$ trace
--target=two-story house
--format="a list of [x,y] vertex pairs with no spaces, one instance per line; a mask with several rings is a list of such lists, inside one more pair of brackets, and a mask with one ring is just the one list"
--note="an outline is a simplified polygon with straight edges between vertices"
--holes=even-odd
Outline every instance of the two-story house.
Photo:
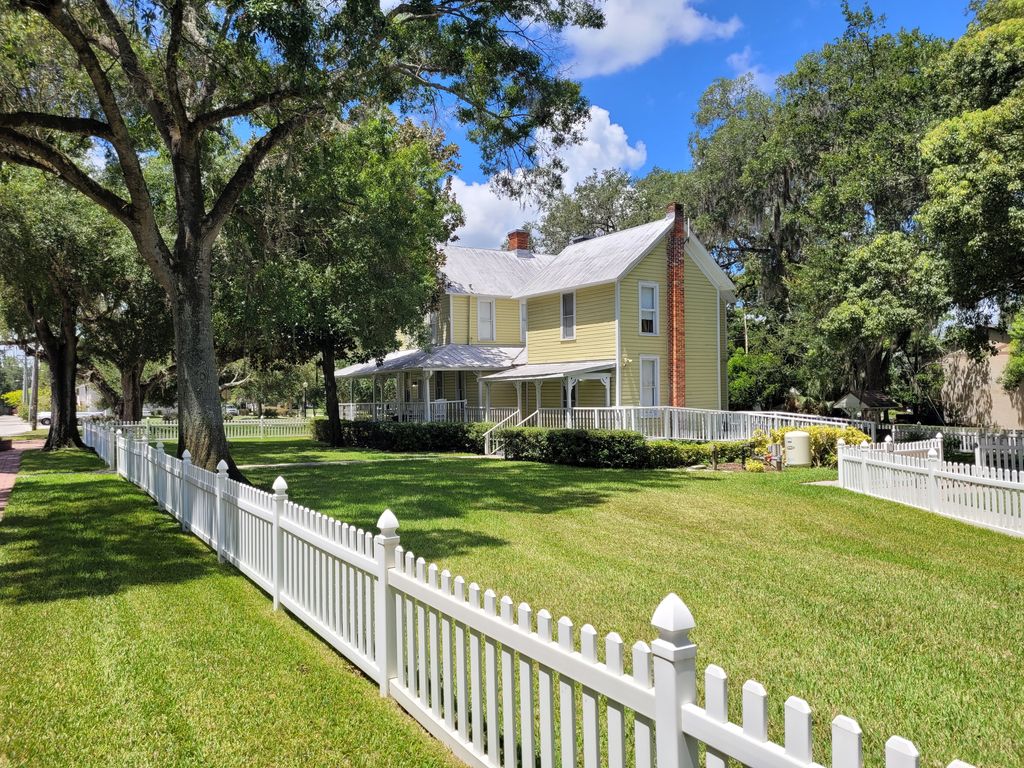
[[[545,408],[633,406],[676,406],[727,409],[725,311],[735,288],[689,228],[680,205],[673,203],[664,219],[599,237],[580,238],[554,256],[530,252],[526,231],[510,232],[507,251],[448,246],[444,271],[446,293],[430,321],[433,343],[429,348],[400,350],[377,362],[350,366],[337,372],[340,379],[371,378],[375,380],[373,414],[426,419],[503,419],[516,414],[521,418]],[[396,397],[385,400],[383,383],[393,377]],[[350,415],[367,411],[367,406],[348,405]]]

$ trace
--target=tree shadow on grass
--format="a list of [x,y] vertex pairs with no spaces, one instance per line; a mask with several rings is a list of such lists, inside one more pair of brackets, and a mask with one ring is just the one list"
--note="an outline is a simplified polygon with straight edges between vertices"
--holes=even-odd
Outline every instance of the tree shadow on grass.
[[[469,514],[481,512],[498,515],[569,515],[598,506],[615,497],[649,490],[684,489],[694,483],[716,482],[715,476],[673,471],[643,471],[578,468],[525,462],[506,462],[487,459],[442,459],[407,461],[372,462],[340,466],[298,467],[284,471],[292,500],[347,522],[374,531],[379,514],[389,507],[402,523],[457,521]],[[507,542],[463,533],[457,525],[424,529],[414,525],[400,530],[403,546],[426,558],[453,555],[453,546],[465,551],[474,547],[503,545]],[[250,480],[269,488],[279,470],[264,469],[250,472]]]
[[202,555],[204,548],[198,540],[182,535],[174,520],[157,509],[142,493],[116,477],[67,474],[19,478],[0,530],[0,603],[20,604],[112,595],[137,585],[178,583],[200,578],[218,569],[216,561]]

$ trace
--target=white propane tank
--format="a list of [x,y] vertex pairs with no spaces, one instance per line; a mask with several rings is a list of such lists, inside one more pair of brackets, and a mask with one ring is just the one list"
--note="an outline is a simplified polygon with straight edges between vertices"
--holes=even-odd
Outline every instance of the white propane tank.
[[787,432],[784,437],[784,441],[787,466],[796,467],[807,467],[812,465],[810,445],[810,436],[807,432],[798,430]]

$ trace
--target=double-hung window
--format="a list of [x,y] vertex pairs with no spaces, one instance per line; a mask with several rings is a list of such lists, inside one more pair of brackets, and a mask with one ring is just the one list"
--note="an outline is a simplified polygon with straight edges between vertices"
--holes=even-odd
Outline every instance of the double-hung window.
[[659,405],[659,357],[640,357],[640,405],[646,407],[655,407]]
[[639,331],[641,335],[659,335],[659,314],[658,310],[659,288],[658,283],[642,282],[639,285]]
[[478,339],[481,341],[495,341],[495,303],[494,299],[486,298],[478,298],[477,308],[478,322]]
[[520,338],[521,342],[525,343],[527,338],[527,329],[528,325],[527,320],[527,304],[526,300],[521,300],[519,306],[520,328]]
[[575,292],[570,292],[561,294],[561,340],[571,340],[575,339],[576,316],[575,297]]

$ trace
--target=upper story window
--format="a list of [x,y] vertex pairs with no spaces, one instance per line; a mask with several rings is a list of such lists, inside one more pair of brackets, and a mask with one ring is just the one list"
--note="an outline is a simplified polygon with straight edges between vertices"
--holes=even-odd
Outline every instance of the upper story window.
[[481,341],[495,341],[495,299],[478,298],[477,314],[478,320],[478,339]]
[[520,327],[520,340],[525,344],[527,336],[527,329],[528,325],[527,320],[527,304],[526,300],[521,300],[519,305]]
[[576,314],[575,301],[575,292],[561,294],[561,340],[571,340],[575,339]]
[[657,283],[641,282],[639,286],[639,331],[641,335],[659,335],[659,323],[658,300],[659,287]]
[[439,314],[436,310],[430,312],[429,315],[430,340],[432,344],[438,344],[440,332]]

